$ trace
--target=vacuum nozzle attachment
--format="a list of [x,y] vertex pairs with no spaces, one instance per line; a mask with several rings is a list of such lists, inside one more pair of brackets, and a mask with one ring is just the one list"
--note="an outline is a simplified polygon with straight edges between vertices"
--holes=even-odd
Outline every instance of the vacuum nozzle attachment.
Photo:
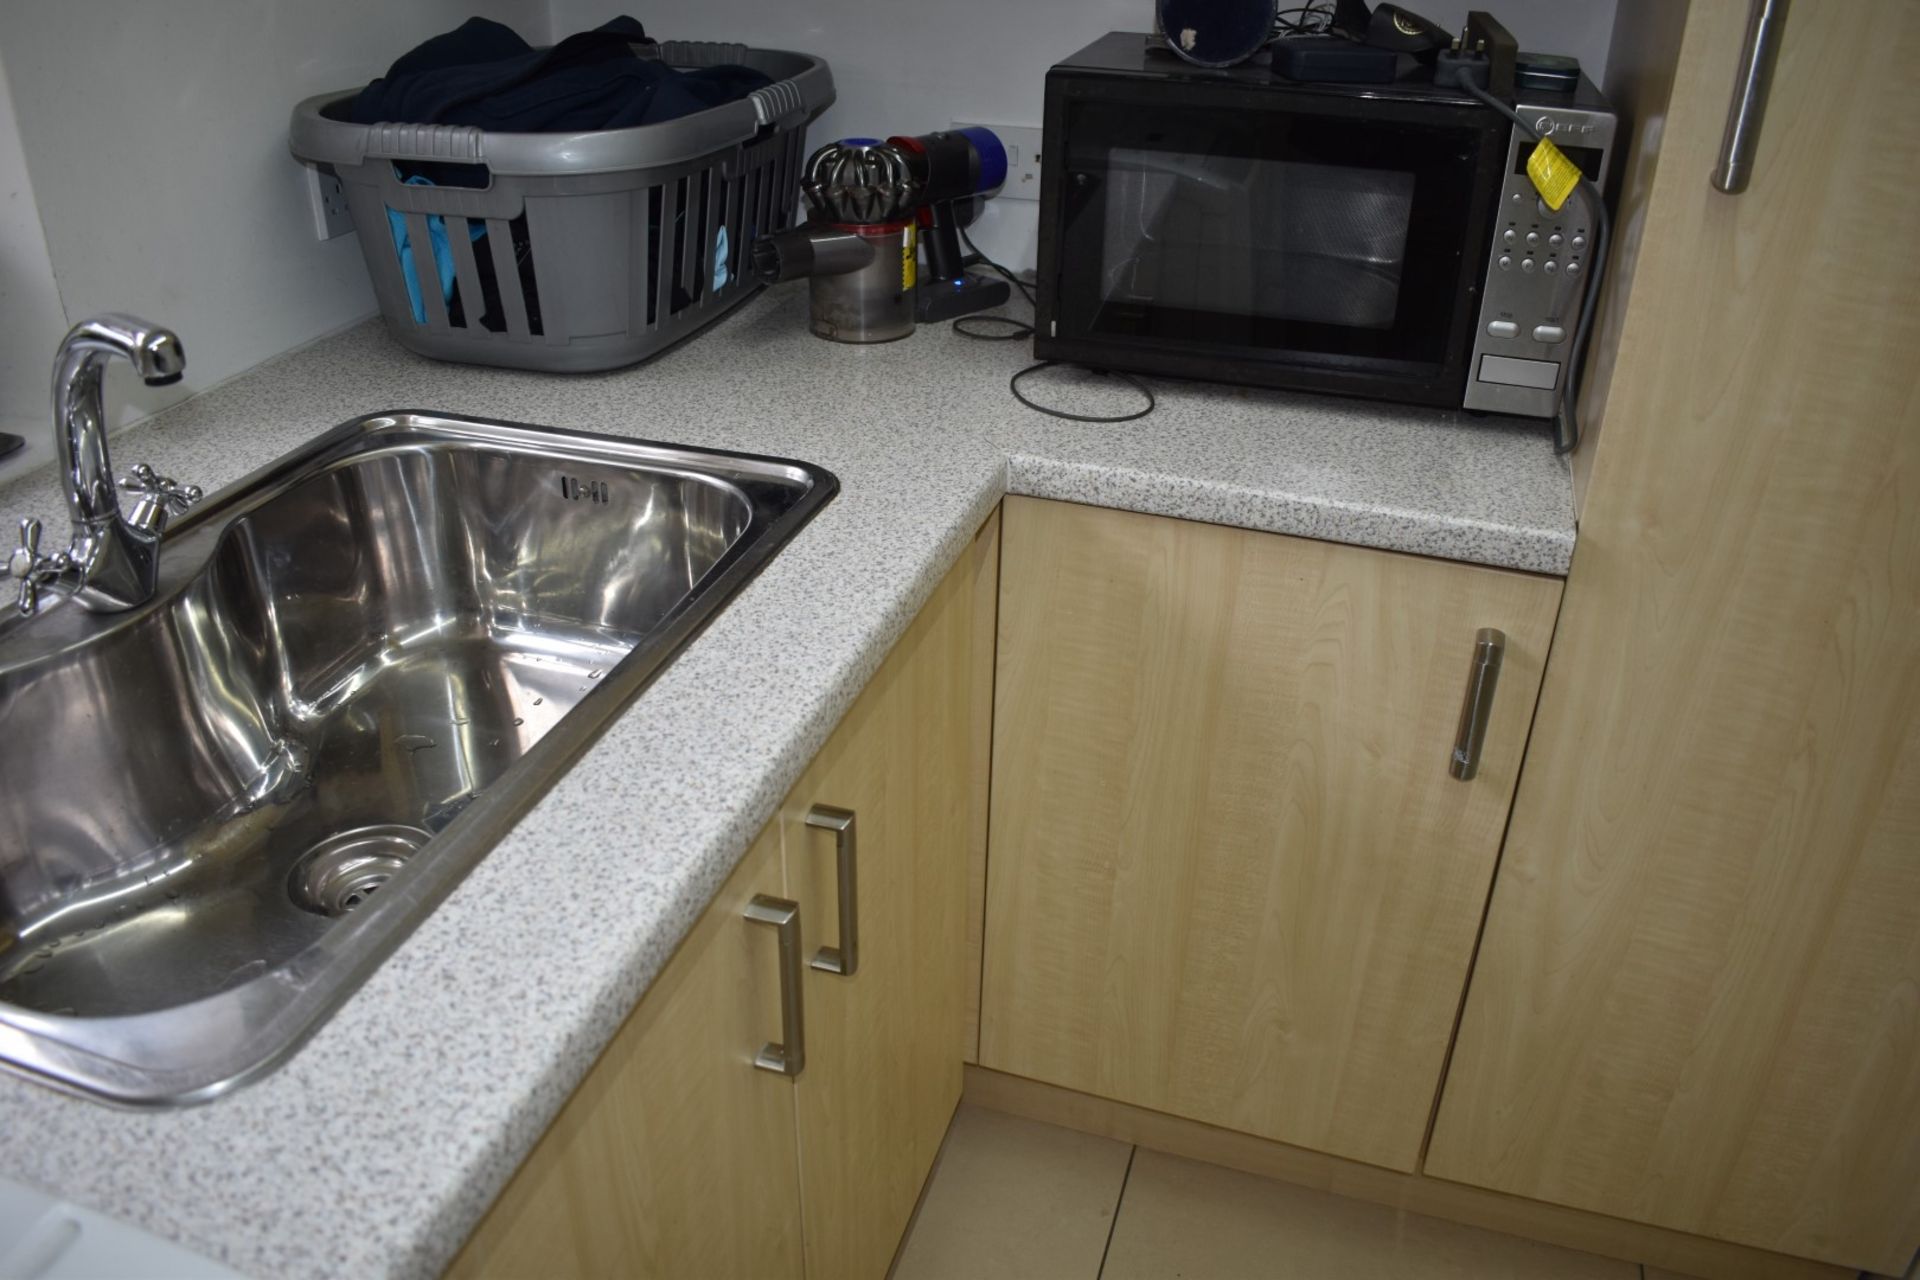
[[753,275],[764,283],[772,284],[796,279],[847,274],[861,270],[872,262],[874,255],[873,243],[857,234],[834,227],[809,224],[754,241],[750,249],[748,266]]

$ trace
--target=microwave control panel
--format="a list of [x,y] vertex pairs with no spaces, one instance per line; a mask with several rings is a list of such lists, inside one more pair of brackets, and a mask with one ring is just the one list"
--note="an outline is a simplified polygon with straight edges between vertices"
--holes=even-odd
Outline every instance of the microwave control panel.
[[[1469,409],[1537,417],[1553,416],[1569,368],[1578,316],[1590,282],[1593,241],[1598,232],[1586,184],[1575,190],[1557,212],[1540,199],[1525,171],[1535,141],[1515,126],[1510,142],[1506,177],[1496,210],[1464,403]],[[1550,137],[1596,185],[1603,184],[1616,126],[1613,113],[1523,102],[1516,109],[1544,137]]]

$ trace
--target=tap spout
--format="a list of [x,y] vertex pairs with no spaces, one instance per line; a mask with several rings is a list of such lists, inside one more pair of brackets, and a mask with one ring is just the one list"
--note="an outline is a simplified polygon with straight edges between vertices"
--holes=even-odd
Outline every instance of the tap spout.
[[151,597],[157,578],[159,543],[168,508],[143,503],[132,520],[123,515],[108,449],[102,381],[107,361],[116,356],[126,359],[149,385],[166,385],[179,381],[185,369],[184,349],[177,335],[165,328],[125,314],[106,314],[77,324],[67,335],[56,356],[53,380],[53,425],[61,477],[72,527],[67,566],[60,582],[81,605],[92,610],[115,611],[133,607]]

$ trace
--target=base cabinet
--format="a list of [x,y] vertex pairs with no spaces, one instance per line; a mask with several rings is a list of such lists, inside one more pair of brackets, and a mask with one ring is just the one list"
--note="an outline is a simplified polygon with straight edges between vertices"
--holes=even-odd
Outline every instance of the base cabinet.
[[[1557,673],[1533,725],[1562,583],[1532,575],[1072,504],[1010,497],[938,588],[448,1271],[451,1276],[884,1278],[961,1093],[977,1015],[979,1073],[1063,1097],[1067,1123],[1133,1123],[1132,1141],[1192,1142],[1208,1157],[1486,1225],[1719,1276],[1816,1274],[1809,1257],[1899,1263],[1912,1231],[1912,1134],[1907,1037],[1849,1057],[1848,1028],[1904,1020],[1847,1002],[1898,1003],[1913,877],[1887,844],[1905,809],[1859,835],[1856,881],[1781,861],[1772,889],[1676,824],[1605,858],[1592,841],[1721,793],[1689,773],[1589,800],[1580,823],[1545,821],[1579,780],[1568,761],[1639,749],[1622,734],[1587,743],[1578,683],[1593,659]],[[756,897],[793,905],[806,1066],[793,1078],[754,1065],[790,1016],[777,929],[746,914]],[[1689,982],[1734,1009],[1763,1008],[1772,1020],[1668,1017]],[[1530,730],[1561,748],[1530,768],[1497,889],[1492,884]],[[1813,1013],[1762,1006],[1750,972],[1823,995]],[[1885,693],[1856,710],[1910,746],[1908,705]],[[1505,641],[1490,698],[1465,699],[1489,629]],[[1438,1094],[1491,891],[1493,905],[1443,1100]],[[1464,702],[1479,709],[1472,770],[1457,770]],[[1720,685],[1675,677],[1669,700],[1707,699]],[[1883,759],[1872,776],[1897,795],[1906,776]],[[1801,1210],[1759,1216],[1791,1191]],[[1840,982],[1842,959],[1874,981]],[[1842,944],[1810,930],[1838,918]],[[1577,860],[1556,841],[1578,830]]]
[[[998,548],[997,517],[928,604],[780,811],[789,887],[810,913],[809,964],[805,978],[810,1063],[796,1088],[807,1275],[812,1278],[885,1276],[961,1095],[967,989],[965,954],[969,816],[974,700],[990,698],[990,686],[975,684],[972,652],[990,644]],[[844,976],[815,954],[819,945],[835,948],[843,961],[850,923],[842,913],[841,851],[850,834],[854,841],[856,969]]]
[[[1437,1089],[1507,815],[1559,599],[1560,583],[1547,578],[1124,512],[1010,497],[1005,506],[980,1056],[983,1067],[1404,1171],[1414,1168]],[[1479,629],[1504,631],[1505,649],[1475,778],[1457,781],[1448,769]]]
[[[965,926],[973,777],[990,687],[978,679],[980,646],[991,647],[999,520],[993,517],[943,582],[449,1269],[449,1277],[749,1277],[760,1280],[884,1277],[960,1095],[967,994]],[[745,915],[756,894],[797,905],[805,1064],[795,1078],[755,1067],[762,1044],[784,1038],[778,931]]]
[[775,933],[744,916],[755,894],[783,894],[779,830],[771,825],[758,840],[450,1267],[448,1277],[743,1276],[801,1280],[800,1179],[794,1141],[795,1089],[788,1079],[753,1068],[753,1053],[782,1029]]

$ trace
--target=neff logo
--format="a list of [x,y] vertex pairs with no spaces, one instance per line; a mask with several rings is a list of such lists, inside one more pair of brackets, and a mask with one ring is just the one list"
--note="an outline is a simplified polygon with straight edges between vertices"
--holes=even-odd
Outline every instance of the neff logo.
[[1596,125],[1591,122],[1557,121],[1543,114],[1535,122],[1535,131],[1543,136],[1556,133],[1563,134],[1589,134],[1596,131]]
[[610,501],[610,492],[607,484],[603,481],[595,480],[583,481],[579,478],[562,475],[559,479],[562,496],[569,500],[586,500],[594,503],[605,504]]

